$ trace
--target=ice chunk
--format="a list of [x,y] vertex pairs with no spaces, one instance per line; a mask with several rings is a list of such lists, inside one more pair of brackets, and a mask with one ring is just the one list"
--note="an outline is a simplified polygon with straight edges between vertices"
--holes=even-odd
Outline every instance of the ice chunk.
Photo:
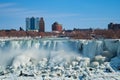
[[18,55],[20,56],[16,56],[13,61],[12,66],[15,68],[17,68],[21,66],[25,66],[30,60],[30,57],[29,57],[25,55]]

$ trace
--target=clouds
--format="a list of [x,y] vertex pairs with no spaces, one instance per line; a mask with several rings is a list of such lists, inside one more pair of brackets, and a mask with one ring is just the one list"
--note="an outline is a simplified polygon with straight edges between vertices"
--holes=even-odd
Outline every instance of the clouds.
[[[7,29],[12,28],[19,28],[17,27],[21,26],[25,27],[25,18],[28,17],[33,17],[31,16],[38,17],[44,17],[46,24],[47,27],[49,27],[47,31],[51,30],[50,29],[49,25],[50,27],[52,23],[52,22],[56,21],[57,19],[57,21],[64,20],[66,18],[73,17],[81,15],[77,13],[61,12],[63,11],[59,12],[52,10],[50,10],[42,8],[43,7],[38,8],[34,6],[35,7],[29,7],[28,5],[16,3],[15,2],[13,3],[9,2],[11,3],[0,3],[0,29],[9,28]],[[62,24],[64,24],[63,22]]]
[[47,17],[52,18],[60,18],[69,17],[73,17],[81,15],[77,13],[50,13],[52,14],[47,14],[46,13]]
[[10,7],[15,5],[15,3],[0,3],[0,8],[5,8]]
[[119,18],[115,18],[111,17],[113,18],[109,17],[103,17],[99,18],[101,17],[97,17],[95,18],[91,17],[89,18],[80,18],[79,21],[110,21],[114,20],[115,21],[119,21]]
[[10,16],[15,14],[13,13],[19,12],[24,10],[20,8],[15,7],[17,6],[16,3],[1,3],[0,6],[0,11],[1,15],[0,16]]
[[14,17],[12,16],[17,17],[19,17],[24,18],[30,16],[30,17],[33,16],[38,17],[36,16],[40,17],[38,16],[43,16],[44,17],[45,16],[47,18],[53,18],[66,17],[77,16],[80,14],[74,13],[63,13],[65,12],[57,13],[43,10],[39,10],[34,8],[33,9],[24,7],[18,7],[18,4],[14,3],[1,3],[0,6],[0,11],[1,15],[0,16],[7,16],[8,17],[9,16]]
[[25,16],[23,15],[25,14],[26,15],[30,13],[31,14],[32,12],[32,14],[36,12],[32,11],[31,11],[26,8],[21,7],[17,7],[19,6],[15,3],[1,3],[0,6],[0,11],[1,15],[0,16],[7,16],[8,17],[9,16],[14,17],[12,16],[17,17],[19,16],[22,17],[21,15]]

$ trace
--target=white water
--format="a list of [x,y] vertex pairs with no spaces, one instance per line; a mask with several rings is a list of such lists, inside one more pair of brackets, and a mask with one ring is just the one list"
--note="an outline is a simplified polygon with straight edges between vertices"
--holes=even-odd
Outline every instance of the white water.
[[[31,74],[31,71],[35,76],[35,74],[39,73],[37,76],[41,75],[40,76],[44,75],[41,73],[40,75],[40,72],[49,68],[46,73],[47,77],[51,77],[50,75],[48,76],[48,74],[58,74],[56,73],[62,74],[61,79],[65,78],[66,80],[71,79],[71,78],[69,78],[67,79],[67,75],[69,75],[72,73],[70,72],[75,73],[71,75],[73,76],[73,75],[77,76],[76,80],[80,79],[82,80],[86,79],[90,79],[92,80],[96,78],[101,80],[106,79],[112,79],[110,75],[113,73],[108,73],[104,72],[106,68],[108,68],[113,72],[115,72],[115,75],[111,76],[113,77],[113,80],[115,79],[119,79],[118,75],[119,76],[120,75],[117,69],[120,65],[120,57],[119,59],[120,51],[120,41],[118,40],[74,40],[58,38],[58,39],[53,38],[53,39],[48,38],[48,39],[15,39],[9,40],[10,39],[3,40],[5,39],[0,40],[0,53],[1,59],[0,57],[1,72],[6,72],[6,69],[3,69],[7,67],[7,66],[11,66],[12,68],[12,72],[9,73],[8,78],[5,79],[11,79],[13,75],[14,76],[19,79],[18,74],[20,74],[20,71],[23,71],[25,73]],[[39,79],[43,77],[36,77],[34,76],[34,78],[31,78],[32,80],[35,78],[35,80],[41,80]],[[56,71],[56,69],[58,69],[61,68],[63,72]],[[93,72],[89,71],[89,68],[93,68]],[[51,79],[57,78],[60,80],[62,80],[56,76],[55,76]],[[53,69],[52,68],[57,68],[52,70],[55,70],[50,72],[48,71]],[[23,77],[21,78],[25,79],[29,79],[30,78]],[[98,74],[98,77],[93,75]],[[75,69],[75,70],[72,68],[78,68],[77,70]],[[107,77],[103,78],[103,76],[104,75]],[[33,70],[37,70],[39,72],[37,72]],[[5,76],[1,76],[2,79]],[[74,80],[76,78],[72,77]],[[98,70],[97,72],[95,71]]]

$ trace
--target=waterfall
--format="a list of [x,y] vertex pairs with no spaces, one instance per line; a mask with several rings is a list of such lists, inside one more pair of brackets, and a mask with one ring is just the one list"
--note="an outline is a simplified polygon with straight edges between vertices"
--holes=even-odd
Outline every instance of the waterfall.
[[[84,57],[93,58],[97,55],[101,55],[102,54],[106,52],[104,51],[108,51],[107,55],[115,55],[111,57],[114,57],[120,54],[120,41],[118,40],[79,40],[63,39],[51,39],[47,38],[49,39],[30,39],[24,40],[26,39],[10,40],[4,40],[0,41],[0,53],[1,57],[0,61],[0,65],[8,65],[9,61],[11,63],[13,59],[17,56],[22,55],[24,55],[28,57],[32,57],[38,59],[41,57],[42,59],[43,55],[45,58],[50,52],[54,57],[53,53],[54,54],[61,57],[65,58],[66,55],[67,57],[71,55],[80,56]],[[106,55],[105,53],[104,55]]]

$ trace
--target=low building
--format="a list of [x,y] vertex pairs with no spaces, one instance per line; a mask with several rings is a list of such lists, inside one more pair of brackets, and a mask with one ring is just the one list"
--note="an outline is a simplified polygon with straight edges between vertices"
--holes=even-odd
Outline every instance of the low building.
[[52,31],[55,32],[59,32],[57,33],[62,32],[62,25],[57,22],[54,22],[52,25]]
[[120,24],[117,24],[112,23],[108,24],[108,29],[115,30],[119,30],[120,28]]

